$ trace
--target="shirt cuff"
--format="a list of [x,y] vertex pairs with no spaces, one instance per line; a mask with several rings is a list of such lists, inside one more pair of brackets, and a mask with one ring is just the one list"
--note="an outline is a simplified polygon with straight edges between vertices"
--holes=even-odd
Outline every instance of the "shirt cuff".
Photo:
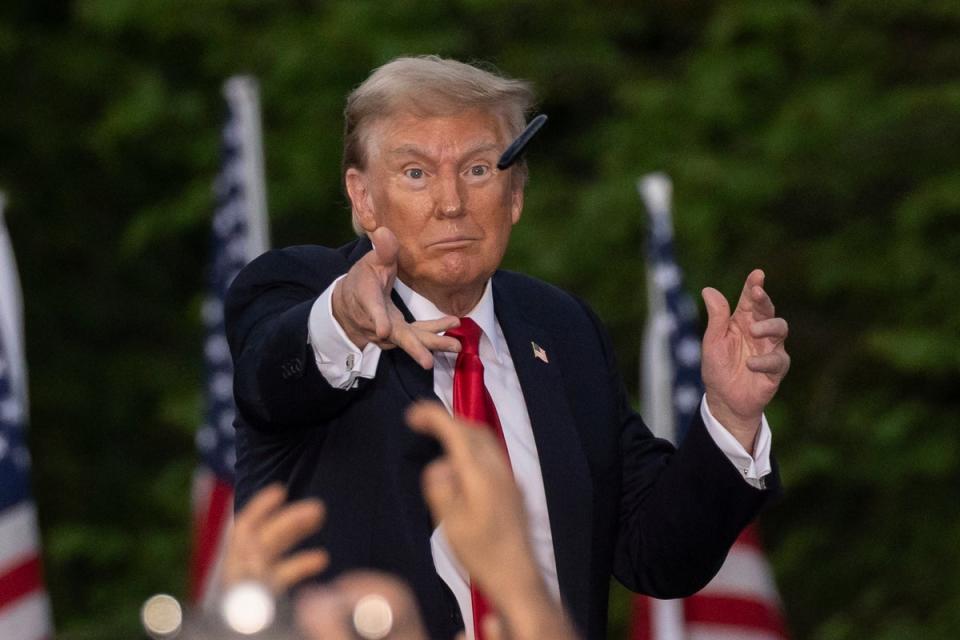
[[332,299],[334,288],[343,276],[334,281],[317,299],[312,306],[308,320],[308,342],[312,348],[319,371],[332,387],[345,390],[355,388],[359,382],[358,378],[372,379],[375,375],[382,349],[374,343],[368,343],[362,351],[350,340],[332,312]]
[[753,487],[759,489],[766,489],[765,477],[771,473],[770,455],[772,436],[765,414],[761,415],[761,425],[754,443],[754,453],[752,457],[729,431],[720,424],[710,411],[704,394],[700,407],[701,416],[709,434],[720,449],[740,473],[746,482]]

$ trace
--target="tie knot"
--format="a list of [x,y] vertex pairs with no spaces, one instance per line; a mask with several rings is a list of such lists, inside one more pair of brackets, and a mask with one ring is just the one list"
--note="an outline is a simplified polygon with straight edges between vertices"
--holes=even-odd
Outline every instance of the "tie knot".
[[478,325],[469,317],[460,318],[460,323],[459,327],[449,329],[444,334],[460,341],[463,353],[479,354],[479,341],[482,331]]

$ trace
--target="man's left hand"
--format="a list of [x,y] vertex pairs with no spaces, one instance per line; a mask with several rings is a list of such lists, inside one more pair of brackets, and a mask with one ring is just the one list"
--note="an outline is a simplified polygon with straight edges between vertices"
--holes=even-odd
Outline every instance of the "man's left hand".
[[710,287],[705,288],[702,293],[708,314],[708,322],[703,341],[702,376],[706,391],[706,400],[711,413],[744,447],[751,455],[764,408],[774,396],[790,365],[790,359],[784,347],[789,327],[784,319],[775,316],[774,305],[763,287],[765,277],[762,270],[755,269],[747,278],[735,310],[731,314],[728,302],[720,292]]

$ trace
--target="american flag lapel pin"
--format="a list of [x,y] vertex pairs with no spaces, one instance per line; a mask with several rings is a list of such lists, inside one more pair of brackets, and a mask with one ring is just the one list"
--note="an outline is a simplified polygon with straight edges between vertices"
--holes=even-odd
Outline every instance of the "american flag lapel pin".
[[549,363],[549,360],[547,354],[544,349],[535,342],[531,341],[531,345],[534,357],[540,360],[545,363]]

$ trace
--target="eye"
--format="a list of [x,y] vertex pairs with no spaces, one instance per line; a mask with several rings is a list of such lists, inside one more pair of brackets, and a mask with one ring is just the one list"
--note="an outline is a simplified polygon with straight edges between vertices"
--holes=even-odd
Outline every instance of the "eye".
[[419,168],[411,168],[404,171],[406,176],[414,180],[418,180],[422,179],[424,175],[424,171]]
[[470,168],[470,172],[472,176],[479,177],[486,175],[489,171],[489,168],[485,165],[475,165]]

